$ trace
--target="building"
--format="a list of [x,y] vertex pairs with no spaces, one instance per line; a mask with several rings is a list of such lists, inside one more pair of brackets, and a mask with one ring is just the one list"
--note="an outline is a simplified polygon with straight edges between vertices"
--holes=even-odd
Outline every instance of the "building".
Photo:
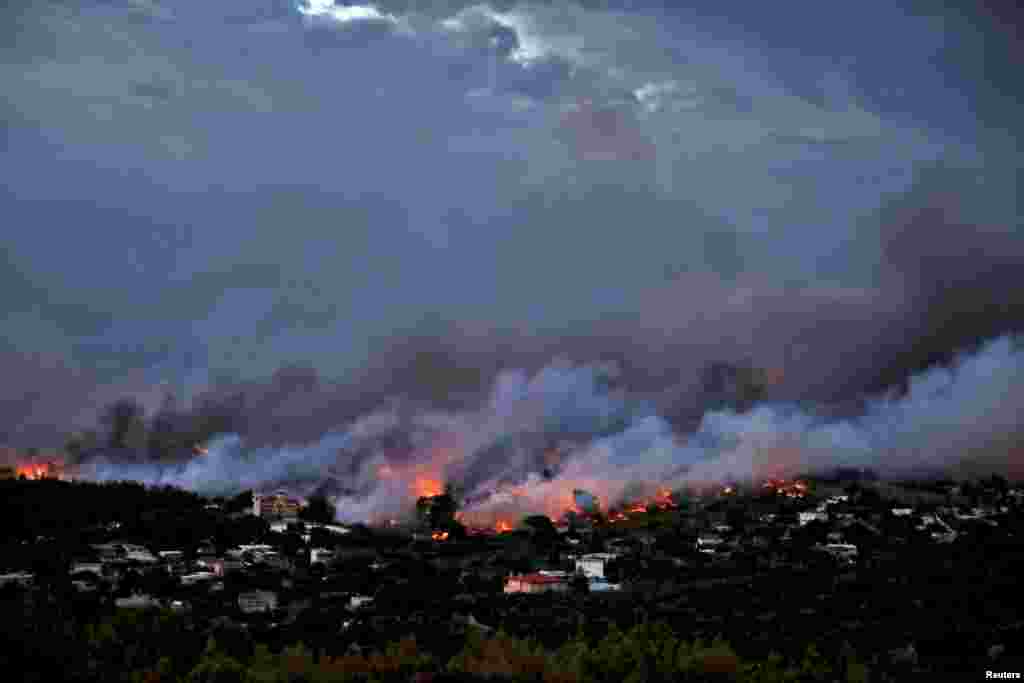
[[310,552],[310,564],[329,564],[334,558],[334,552],[331,550],[323,548],[313,548]]
[[302,500],[291,497],[284,491],[278,491],[273,494],[253,494],[253,514],[258,517],[276,519],[288,518],[295,519],[304,505]]
[[13,585],[17,585],[23,587],[28,587],[32,585],[34,581],[34,576],[32,573],[24,572],[13,572],[15,573],[0,574],[0,586]]
[[158,562],[158,558],[151,553],[148,549],[142,546],[129,544],[123,544],[122,547],[124,552],[123,559],[130,560],[142,563],[150,564]]
[[248,614],[255,613],[268,612],[277,609],[278,603],[278,597],[276,592],[270,591],[249,591],[238,594],[238,605],[242,612]]
[[823,550],[838,559],[850,562],[855,561],[858,555],[858,550],[856,546],[851,544],[837,543],[829,543],[823,546]]
[[706,535],[698,536],[696,543],[696,547],[698,551],[711,554],[723,545],[724,541],[721,537]]
[[505,594],[518,593],[528,593],[565,592],[569,590],[569,581],[566,575],[554,575],[538,573],[524,575],[510,576],[507,580],[504,590]]
[[115,605],[118,608],[133,609],[149,609],[162,606],[160,601],[150,595],[134,594],[133,595],[115,599]]
[[196,584],[207,581],[211,581],[218,576],[213,572],[205,571],[182,575],[181,578],[181,583],[186,586],[196,585]]
[[799,512],[798,517],[799,525],[804,526],[813,521],[828,522],[828,514],[822,511],[806,511],[804,512]]
[[605,577],[591,577],[589,581],[589,587],[591,592],[596,592],[617,591],[621,590],[621,584],[616,584],[610,583]]
[[605,578],[605,568],[610,561],[617,557],[615,554],[607,553],[596,553],[579,556],[575,561],[575,569],[589,578],[598,577]]

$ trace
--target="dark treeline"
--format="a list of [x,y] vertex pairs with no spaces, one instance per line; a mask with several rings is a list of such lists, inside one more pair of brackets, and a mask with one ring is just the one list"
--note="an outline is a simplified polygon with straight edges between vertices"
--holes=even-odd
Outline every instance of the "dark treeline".
[[[266,523],[250,515],[230,514],[240,512],[251,503],[251,492],[245,492],[231,499],[219,500],[220,510],[208,509],[211,500],[175,487],[147,487],[135,482],[92,483],[52,480],[32,481],[0,480],[0,513],[6,521],[0,532],[4,562],[14,568],[30,566],[35,549],[44,554],[56,553],[61,558],[80,551],[90,543],[103,542],[113,533],[121,540],[162,547],[187,547],[196,545],[206,538],[217,540],[224,547],[265,533]],[[52,543],[55,547],[42,547],[41,542]]]

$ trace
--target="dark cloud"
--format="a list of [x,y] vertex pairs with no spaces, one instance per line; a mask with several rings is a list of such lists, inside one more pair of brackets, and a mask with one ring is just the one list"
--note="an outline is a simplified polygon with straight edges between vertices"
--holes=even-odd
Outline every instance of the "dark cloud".
[[[40,349],[65,367],[50,375],[28,361],[4,392],[3,428],[11,441],[60,443],[69,425],[95,416],[102,401],[89,387],[158,395],[160,380],[200,389],[215,374],[234,377],[205,389],[213,396],[241,394],[247,435],[256,444],[308,442],[399,399],[424,410],[466,411],[485,400],[503,370],[535,372],[561,355],[580,363],[615,361],[621,370],[615,381],[682,434],[697,427],[709,405],[750,403],[750,397],[815,404],[820,412],[856,411],[864,394],[906,384],[908,376],[1021,326],[1021,305],[1011,275],[1024,260],[1018,207],[1019,167],[1011,141],[1017,125],[982,78],[983,66],[1012,93],[994,60],[1009,43],[977,62],[969,49],[979,37],[951,12],[935,11],[941,22],[880,3],[839,10],[805,7],[810,33],[777,12],[730,4],[684,9],[649,4],[536,6],[385,2],[369,20],[302,15],[291,2],[5,5],[0,24],[11,40],[1,42],[6,183],[0,209],[15,225],[5,236],[0,300],[8,362]],[[728,368],[729,383],[706,382],[710,368]],[[950,68],[944,75],[928,74],[933,58]],[[895,40],[862,40],[875,27]],[[759,389],[758,371],[776,379]]]

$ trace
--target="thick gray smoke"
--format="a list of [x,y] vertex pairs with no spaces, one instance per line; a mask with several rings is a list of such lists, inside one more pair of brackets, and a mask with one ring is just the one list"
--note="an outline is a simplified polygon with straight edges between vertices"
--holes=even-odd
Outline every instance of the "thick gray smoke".
[[1024,352],[1012,337],[1003,337],[945,367],[936,367],[913,377],[905,394],[877,397],[854,419],[834,419],[793,404],[760,403],[744,413],[726,409],[707,412],[694,432],[682,437],[646,403],[615,387],[616,367],[555,362],[531,376],[524,372],[501,373],[487,399],[473,410],[415,412],[395,406],[368,415],[310,446],[248,447],[239,436],[226,436],[209,444],[209,452],[182,466],[92,464],[92,475],[99,479],[136,479],[152,484],[173,484],[208,494],[286,486],[300,492],[327,491],[336,497],[341,519],[377,521],[410,512],[417,496],[437,493],[449,482],[465,495],[467,519],[489,521],[532,513],[557,515],[573,504],[575,489],[590,491],[605,505],[617,503],[628,493],[698,483],[754,479],[825,470],[838,466],[871,467],[884,475],[901,476],[942,471],[955,473],[967,462],[1015,476],[1024,473],[1019,444],[1024,436]]

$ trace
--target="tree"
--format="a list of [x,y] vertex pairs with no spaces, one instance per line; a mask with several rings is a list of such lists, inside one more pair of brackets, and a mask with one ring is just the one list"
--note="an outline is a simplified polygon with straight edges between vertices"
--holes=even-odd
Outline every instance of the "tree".
[[309,498],[307,506],[302,509],[299,514],[299,518],[305,521],[327,524],[334,523],[336,519],[336,508],[323,494],[318,494]]
[[101,423],[107,428],[107,444],[113,448],[141,448],[145,442],[146,432],[143,407],[133,398],[124,398],[116,401],[107,407],[101,417]]
[[226,514],[241,513],[251,508],[253,504],[253,491],[250,489],[240,493],[228,501],[225,505],[224,510]]

